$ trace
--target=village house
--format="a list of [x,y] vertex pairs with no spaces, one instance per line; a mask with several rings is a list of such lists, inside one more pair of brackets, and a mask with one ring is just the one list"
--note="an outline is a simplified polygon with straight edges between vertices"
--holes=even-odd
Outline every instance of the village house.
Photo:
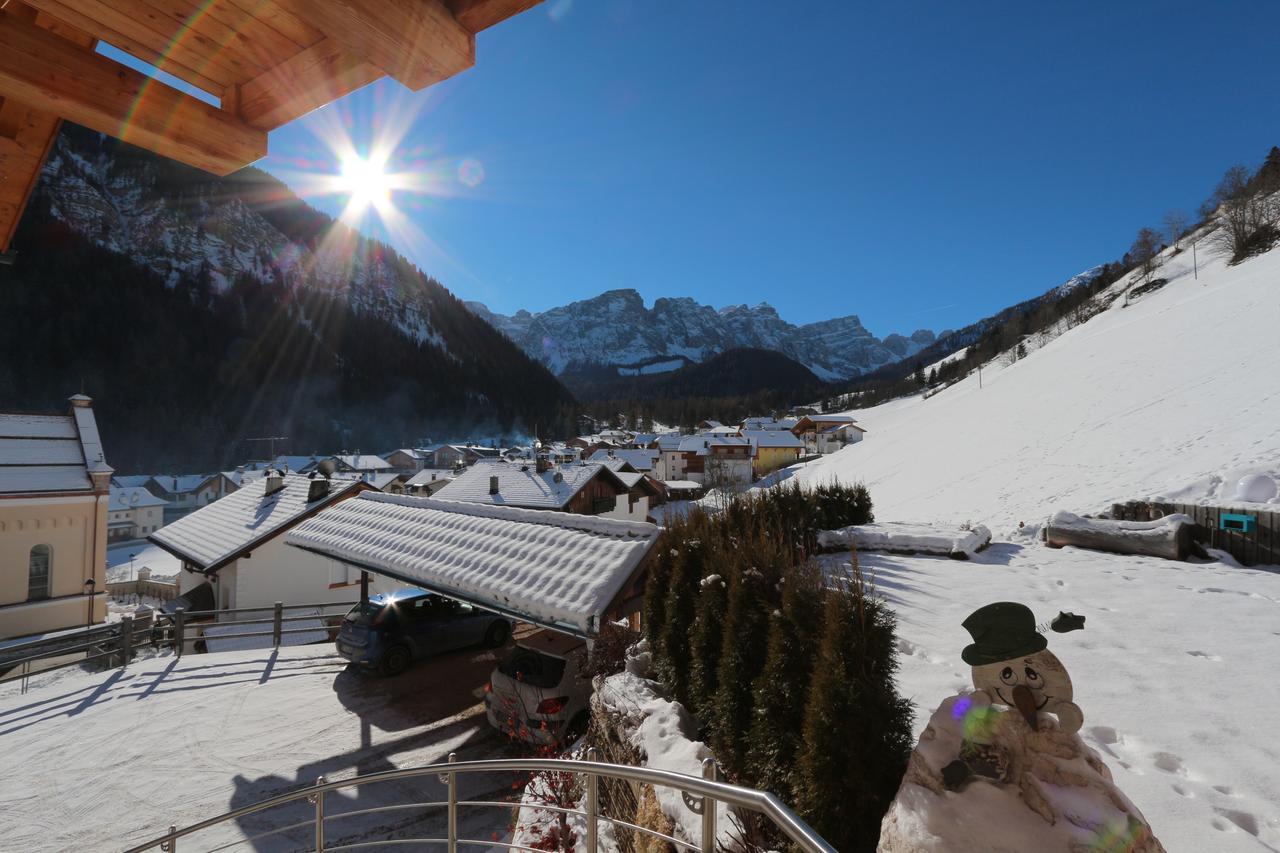
[[[373,488],[361,479],[292,474],[274,470],[226,498],[194,512],[148,536],[149,540],[183,562],[178,577],[178,593],[192,601],[206,600],[215,609],[270,607],[276,603],[321,603],[350,601],[359,594],[359,573],[304,552],[284,547],[283,534],[324,508]],[[210,589],[195,591],[206,584]]]
[[647,474],[653,473],[661,451],[650,449],[600,449],[587,458],[587,462],[607,463],[614,459],[624,461],[635,471]]
[[786,417],[781,419],[770,416],[746,418],[741,425],[742,432],[767,430],[769,431],[792,430],[798,422],[798,418]]
[[[333,474],[355,476],[370,482],[377,475],[390,472],[393,467],[390,462],[379,456],[371,454],[360,454],[358,450],[355,454],[341,454],[329,457],[327,461],[333,462]],[[320,468],[318,463],[301,473],[307,473]]]
[[655,478],[665,482],[683,480],[685,472],[684,465],[684,456],[680,449],[680,445],[686,437],[675,432],[657,436],[654,441],[650,443],[650,448],[657,451],[658,455],[655,459],[652,473]]
[[99,622],[106,618],[105,574],[111,470],[106,462],[89,397],[79,394],[71,397],[68,414],[0,413],[0,639],[37,635]]
[[238,489],[239,485],[221,471],[209,474],[172,475],[168,474],[151,476],[144,485],[152,494],[166,502],[164,509],[165,523],[169,523],[195,510],[208,505]]
[[440,499],[568,512],[585,515],[601,515],[618,518],[630,518],[633,513],[629,500],[630,486],[603,464],[583,463],[565,466],[553,466],[544,458],[536,461],[510,462],[499,460],[482,462],[461,473],[449,484],[435,494]]
[[454,476],[453,470],[423,469],[408,479],[405,483],[405,493],[418,496],[432,496],[450,482]]
[[628,496],[625,515],[621,498],[619,498],[617,511],[608,515],[612,517],[627,520],[643,521],[648,519],[649,508],[665,503],[666,490],[661,482],[644,473],[636,471],[626,460],[619,458],[609,458],[601,462],[618,476],[628,488]]
[[425,448],[404,448],[393,451],[385,458],[395,470],[411,475],[430,467],[434,467],[435,451],[439,449],[439,445]]
[[[832,414],[801,416],[791,431],[803,440],[808,451],[818,453],[828,453],[860,440],[866,431],[856,425],[855,419],[850,416]],[[846,431],[843,427],[853,427]]]
[[108,510],[108,541],[113,542],[140,539],[160,528],[164,523],[164,509],[166,502],[141,486],[123,487],[111,486]]
[[804,450],[804,442],[790,431],[783,429],[767,429],[765,430],[743,430],[742,436],[750,442],[753,453],[753,472],[758,477],[798,461]]
[[744,485],[753,482],[753,448],[748,440],[739,436],[714,435],[707,434],[684,437],[678,447],[682,457],[683,475],[669,479],[684,479],[703,484],[707,488]]
[[390,471],[373,475],[367,480],[375,489],[390,494],[405,494],[409,475],[401,472]]

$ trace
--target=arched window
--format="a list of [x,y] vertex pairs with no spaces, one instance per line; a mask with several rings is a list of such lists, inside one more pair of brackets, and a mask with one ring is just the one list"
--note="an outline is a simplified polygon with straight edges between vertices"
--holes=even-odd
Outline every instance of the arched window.
[[50,598],[51,576],[51,546],[44,544],[33,546],[29,556],[28,591],[27,601],[32,601]]

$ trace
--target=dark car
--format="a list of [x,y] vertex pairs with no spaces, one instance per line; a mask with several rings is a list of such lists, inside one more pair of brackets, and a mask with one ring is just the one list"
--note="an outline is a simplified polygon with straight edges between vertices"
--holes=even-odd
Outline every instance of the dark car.
[[351,662],[376,668],[383,675],[395,675],[406,669],[413,660],[433,654],[482,643],[491,647],[501,646],[511,634],[511,624],[505,618],[470,605],[424,591],[409,589],[386,595],[377,595],[355,606],[344,618],[337,641],[337,652]]

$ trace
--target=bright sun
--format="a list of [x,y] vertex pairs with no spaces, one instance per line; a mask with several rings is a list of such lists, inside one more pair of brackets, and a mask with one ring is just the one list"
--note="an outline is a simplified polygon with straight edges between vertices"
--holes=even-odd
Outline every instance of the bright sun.
[[354,154],[343,158],[338,182],[340,190],[349,194],[348,213],[357,215],[371,206],[381,214],[391,209],[391,192],[394,187],[393,177],[385,171],[385,160],[376,160],[372,158],[364,158]]

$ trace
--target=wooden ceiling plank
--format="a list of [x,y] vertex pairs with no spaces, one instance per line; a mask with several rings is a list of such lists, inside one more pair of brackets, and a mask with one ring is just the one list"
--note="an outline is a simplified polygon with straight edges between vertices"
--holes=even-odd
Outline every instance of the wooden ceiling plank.
[[0,111],[6,114],[8,118],[18,118],[12,134],[0,135],[0,253],[8,250],[27,202],[37,183],[49,150],[57,136],[61,122],[57,116],[28,106],[11,98],[6,98]]
[[473,33],[486,29],[529,9],[539,4],[543,0],[448,0],[448,5],[455,18],[467,29]]
[[108,5],[91,0],[25,0],[27,3],[75,27],[88,31],[109,44],[214,95],[220,95],[225,87],[236,82],[236,74],[181,45],[171,46],[164,36],[143,26]]
[[236,117],[168,87],[153,84],[148,77],[38,27],[0,12],[0,95],[36,105],[67,119],[216,174],[227,174],[266,155],[267,134],[245,124]]
[[[165,36],[174,47],[180,45],[185,49],[203,57],[207,61],[216,62],[232,71],[237,82],[257,76],[267,67],[254,62],[246,53],[242,52],[232,29],[203,12],[203,6],[183,0],[110,0],[111,4],[121,9],[150,29]],[[69,0],[78,3],[84,0]]]
[[377,80],[383,76],[382,70],[347,52],[343,46],[330,39],[325,39],[268,71],[264,75],[241,86],[239,112],[243,119],[252,126],[267,130],[273,129]]
[[254,18],[269,26],[301,48],[309,47],[319,42],[324,38],[324,34],[292,13],[280,7],[272,0],[230,0],[233,4],[254,16]]
[[475,62],[474,35],[457,22],[440,0],[278,0],[279,4],[305,19],[356,55],[375,65],[415,92],[470,68]]

